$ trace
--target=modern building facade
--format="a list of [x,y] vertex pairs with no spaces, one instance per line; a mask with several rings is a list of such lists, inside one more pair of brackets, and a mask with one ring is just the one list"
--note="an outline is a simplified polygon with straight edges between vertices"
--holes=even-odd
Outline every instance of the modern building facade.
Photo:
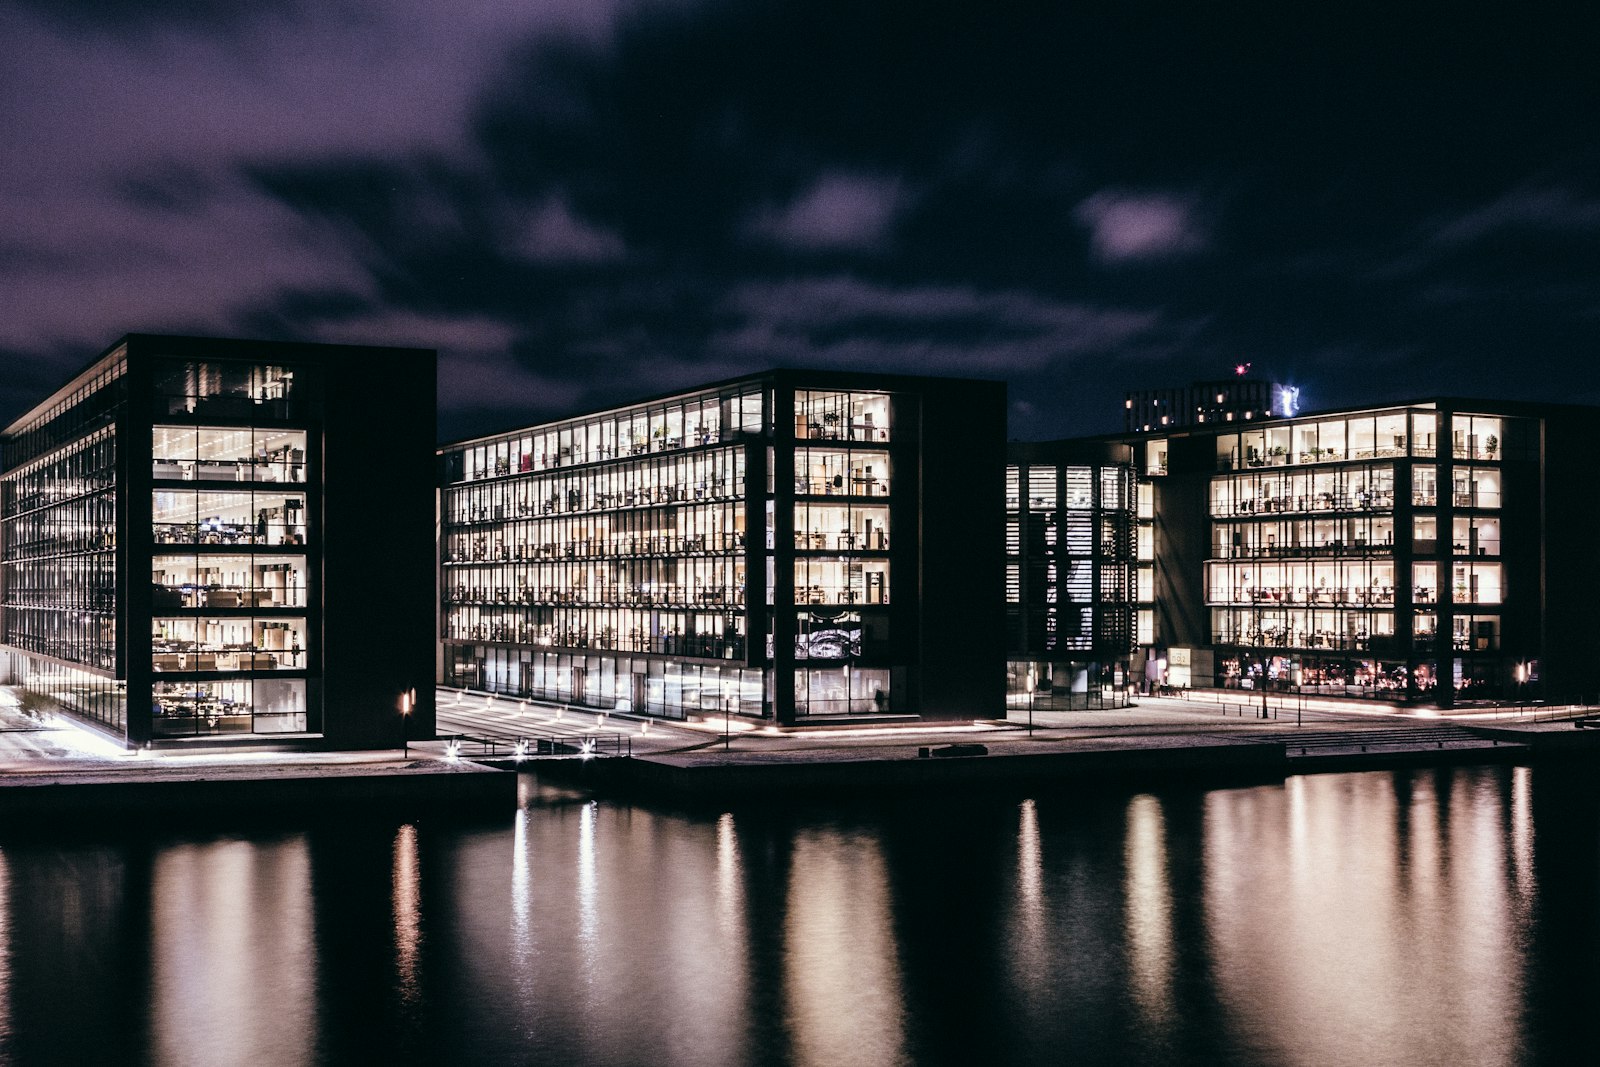
[[1135,480],[1131,445],[1110,441],[1066,441],[1042,444],[1012,443],[1007,450],[1005,539],[1006,565],[1007,706],[1058,709],[1123,706],[1127,702],[1135,637],[1137,521]]
[[1003,613],[993,591],[999,587],[1005,387],[992,382],[838,373],[773,371],[556,422],[448,445],[441,450],[440,682],[496,692],[674,718],[726,713],[787,725],[867,718],[956,719],[993,715],[1003,700],[998,671],[972,668],[1003,661]]
[[1184,387],[1132,391],[1126,394],[1124,405],[1125,430],[1130,434],[1167,432],[1184,428],[1234,422],[1249,422],[1293,416],[1299,408],[1299,392],[1295,387],[1248,376],[1248,364],[1237,367],[1239,373],[1231,378],[1196,382]]
[[288,344],[135,334],[126,336],[72,380],[6,429],[0,439],[0,679],[19,686],[130,746],[207,737],[268,738],[341,747],[399,745],[402,734],[433,736],[431,492],[436,356],[425,350]]
[[1152,599],[1140,609],[1143,684],[1290,691],[1453,705],[1470,700],[1594,696],[1597,684],[1584,659],[1600,632],[1585,598],[1599,586],[1595,555],[1578,531],[1595,530],[1595,474],[1581,444],[1598,413],[1571,407],[1438,399],[1372,409],[1329,412],[1249,427],[1227,424],[1135,439],[1135,464],[1151,496]]

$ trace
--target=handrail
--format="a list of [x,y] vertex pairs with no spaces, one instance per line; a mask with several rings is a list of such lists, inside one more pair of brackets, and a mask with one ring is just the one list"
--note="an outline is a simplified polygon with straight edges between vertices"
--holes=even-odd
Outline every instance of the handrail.
[[459,756],[462,743],[477,745],[479,756],[499,756],[501,747],[510,750],[504,753],[518,760],[548,756],[576,756],[591,758],[631,756],[631,736],[615,732],[561,735],[519,735],[459,734],[441,735],[440,739],[447,742],[447,752]]

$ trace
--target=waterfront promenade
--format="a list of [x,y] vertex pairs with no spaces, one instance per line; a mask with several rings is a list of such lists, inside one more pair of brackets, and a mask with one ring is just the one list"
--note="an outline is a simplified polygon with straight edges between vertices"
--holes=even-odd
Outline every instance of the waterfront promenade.
[[349,753],[172,747],[131,754],[60,717],[42,719],[22,713],[12,700],[0,700],[0,810],[74,812],[216,808],[427,805],[506,809],[516,802],[515,776],[495,773],[525,765],[518,754],[566,753],[537,763],[547,774],[595,786],[701,798],[752,793],[867,790],[968,785],[1100,782],[1137,786],[1181,779],[1212,783],[1279,780],[1292,774],[1424,764],[1509,762],[1548,756],[1600,755],[1600,730],[1575,727],[1585,710],[1471,709],[1451,715],[1324,699],[1259,705],[1227,699],[1144,698],[1129,708],[1067,712],[1039,711],[957,724],[782,730],[735,719],[672,723],[441,688],[438,694],[440,738],[395,750]]
[[621,764],[599,761],[551,772],[602,786],[694,797],[972,784],[1104,782],[1151,785],[1178,778],[1209,782],[1277,780],[1291,774],[1429,764],[1506,762],[1542,756],[1600,752],[1600,730],[1575,729],[1572,719],[1585,710],[1471,709],[1454,714],[1335,699],[1269,700],[1266,718],[1259,703],[1242,703],[1228,695],[1143,699],[1130,708],[1061,712],[1013,712],[1008,717],[954,725],[849,727],[785,730],[715,717],[692,723],[650,722],[475,693],[439,690],[439,731],[477,736],[512,736],[540,730],[628,730],[633,758]]

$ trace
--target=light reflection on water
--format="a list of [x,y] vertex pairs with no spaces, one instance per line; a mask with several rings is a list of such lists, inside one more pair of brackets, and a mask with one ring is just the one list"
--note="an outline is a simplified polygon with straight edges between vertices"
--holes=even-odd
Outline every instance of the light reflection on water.
[[1495,768],[1297,777],[1277,786],[1214,790],[944,798],[821,809],[757,804],[702,814],[549,794],[499,825],[359,822],[213,839],[60,843],[21,837],[0,847],[0,1062],[300,1063],[381,1060],[673,1065],[1119,1062],[1503,1064],[1565,1061],[1600,988],[1600,788],[1580,770]]
[[[1206,797],[1206,915],[1219,981],[1216,990],[1234,1029],[1262,1059],[1278,1063],[1517,1063],[1517,1037],[1504,1012],[1519,990],[1519,931],[1508,906],[1508,835],[1492,773],[1444,780],[1366,774],[1295,778],[1280,790],[1218,791]],[[1277,862],[1287,826],[1289,863]]]
[[421,889],[416,826],[410,822],[399,827],[395,840],[393,900],[396,964],[400,999],[409,1006],[415,1006],[421,996],[418,969],[422,937],[421,924]]
[[258,1062],[301,1063],[310,1061],[317,1025],[316,977],[308,859],[305,839],[297,837],[267,844],[238,840],[186,845],[162,851],[153,865],[150,926],[152,1050],[160,1063],[205,1065]]
[[891,896],[880,843],[869,835],[828,830],[802,832],[793,843],[784,927],[783,968],[787,1030],[792,1034],[795,1062],[807,1065],[892,1065],[904,1062],[903,1001],[891,911]]
[[9,917],[11,913],[10,898],[10,882],[4,848],[0,850],[0,1051],[10,1046],[11,1029],[9,988],[11,979],[11,963]]
[[1170,1024],[1173,973],[1170,888],[1165,845],[1165,828],[1160,801],[1148,794],[1134,797],[1128,805],[1125,845],[1125,929],[1131,992],[1147,1027],[1154,1031],[1164,1031]]

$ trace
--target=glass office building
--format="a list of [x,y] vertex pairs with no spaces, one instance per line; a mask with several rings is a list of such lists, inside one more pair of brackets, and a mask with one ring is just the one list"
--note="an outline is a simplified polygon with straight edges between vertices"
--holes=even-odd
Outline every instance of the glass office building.
[[1131,447],[1122,444],[1085,441],[1010,445],[1005,476],[1006,546],[1007,705],[1052,710],[1126,706],[1128,696],[1135,616],[1135,491]]
[[996,607],[980,576],[997,562],[972,552],[1000,521],[997,506],[973,521],[970,512],[996,484],[1003,427],[1003,386],[991,383],[903,377],[772,372],[540,426],[454,444],[442,449],[440,679],[444,684],[679,719],[727,713],[789,725],[871,717],[972,718],[999,704],[993,680],[950,677],[944,651],[957,644],[980,649],[998,631],[972,633]]
[[[1183,684],[1442,703],[1515,697],[1519,686],[1538,676],[1548,620],[1545,523],[1552,482],[1543,441],[1554,412],[1475,402],[1432,401],[1381,409],[1339,412],[1146,440],[1143,473],[1153,488],[1164,584],[1156,593],[1146,670],[1171,684],[1175,658],[1185,666]],[[1206,619],[1204,632],[1186,622]]]
[[[337,596],[367,568],[357,516],[396,511],[410,496],[412,533],[401,519],[385,535],[399,565],[427,567],[433,354],[429,352],[130,335],[50,399],[6,429],[0,492],[0,651],[6,679],[129,744],[209,737],[293,738],[362,746],[400,740],[394,695],[427,682],[426,667],[374,672],[379,652],[329,640],[357,628],[348,617],[360,609]],[[386,398],[395,387],[420,391],[428,419],[380,426],[357,398],[372,395],[375,380]],[[363,589],[365,604],[390,596],[425,620],[431,580],[390,573],[379,590]],[[383,440],[386,463],[372,464],[372,441]],[[356,701],[334,708],[329,694]]]

